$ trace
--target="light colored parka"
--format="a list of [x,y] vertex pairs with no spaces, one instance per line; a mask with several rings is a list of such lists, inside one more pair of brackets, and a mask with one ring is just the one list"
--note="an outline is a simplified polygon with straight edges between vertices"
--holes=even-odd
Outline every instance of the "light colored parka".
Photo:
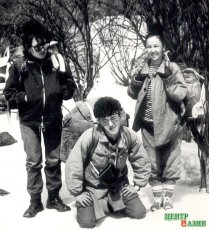
[[[98,175],[98,174],[108,163],[108,161],[114,151],[114,146],[111,145],[103,131],[100,128],[98,133],[99,141],[96,147],[90,160],[90,162],[86,168],[85,167],[86,158],[90,156],[88,152],[91,145],[92,139],[93,128],[90,128],[82,134],[82,135],[76,143],[70,154],[66,163],[65,169],[65,173],[67,188],[73,196],[77,196],[86,191],[90,192],[91,195],[94,202],[95,213],[97,218],[100,218],[104,216],[104,214],[100,207],[99,202],[103,198],[108,196],[109,192],[109,186],[102,183]],[[117,164],[121,172],[120,179],[121,187],[127,183],[128,170],[127,169],[127,159],[128,159],[133,169],[134,174],[133,183],[140,187],[144,187],[148,182],[151,170],[151,168],[148,156],[135,132],[127,127],[122,127],[119,140],[117,144],[117,148],[119,152],[123,150],[123,154],[119,156]],[[124,129],[127,129],[130,135],[130,143],[127,143],[124,132]],[[109,197],[111,204],[114,207],[114,201]],[[118,197],[121,201],[120,195]],[[118,201],[115,203],[117,206]]]
[[[185,81],[182,73],[179,67],[176,63],[170,62],[171,75],[164,79],[159,75],[165,73],[165,61],[163,61],[157,71],[156,75],[152,81],[152,108],[153,116],[154,136],[155,146],[161,146],[165,144],[174,139],[177,135],[179,131],[180,125],[180,105],[187,94],[187,89]],[[137,80],[134,76],[128,88],[128,95],[137,101],[135,109],[135,116],[133,124],[133,130],[139,131],[142,126],[142,121],[143,101],[145,97],[148,87],[150,79],[149,78],[149,66],[146,62],[142,69]]]

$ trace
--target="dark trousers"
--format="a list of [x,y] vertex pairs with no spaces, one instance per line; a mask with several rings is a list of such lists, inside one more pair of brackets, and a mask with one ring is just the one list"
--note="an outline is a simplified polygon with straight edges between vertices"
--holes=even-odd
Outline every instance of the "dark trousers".
[[[139,219],[144,218],[146,214],[146,210],[138,195],[136,193],[131,196],[129,196],[123,197],[123,201],[125,206],[125,209],[121,212],[126,216],[127,216],[131,218]],[[85,207],[80,207],[77,207],[77,220],[81,228],[92,228],[96,226],[96,222],[95,211],[93,206]],[[109,205],[111,212],[113,212],[113,211]]]
[[[43,130],[38,127],[31,127],[21,124],[20,125],[21,134],[24,145],[24,149],[27,155],[26,161],[27,177],[27,189],[31,197],[36,196],[41,194],[43,187],[43,183],[41,171],[42,167],[42,158],[41,131]],[[46,127],[43,131],[43,138],[45,150],[45,168],[44,168],[46,179],[46,187],[49,193],[53,194],[54,193],[58,194],[59,191],[62,185],[61,178],[61,169],[60,154],[59,156],[60,149],[61,131],[60,127],[52,126],[54,127]]]

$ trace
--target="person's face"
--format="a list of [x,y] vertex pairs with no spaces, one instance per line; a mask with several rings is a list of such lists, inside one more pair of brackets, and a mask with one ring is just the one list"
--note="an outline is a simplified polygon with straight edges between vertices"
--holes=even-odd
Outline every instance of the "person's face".
[[39,38],[33,37],[31,45],[31,49],[30,47],[29,51],[34,58],[39,60],[43,60],[46,57],[47,51],[44,46],[46,44]]
[[119,114],[114,114],[108,117],[103,118],[99,118],[98,123],[102,126],[105,133],[109,138],[113,139],[117,139],[118,135],[119,135],[120,125],[120,118]]
[[163,45],[160,39],[156,36],[151,36],[153,37],[149,37],[146,42],[146,47],[150,60],[151,58],[151,63],[158,64],[162,61],[162,60],[164,49]]

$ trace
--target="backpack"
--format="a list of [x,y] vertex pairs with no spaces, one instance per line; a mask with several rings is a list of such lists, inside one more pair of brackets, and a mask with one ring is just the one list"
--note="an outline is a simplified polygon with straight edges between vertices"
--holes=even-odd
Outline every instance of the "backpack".
[[[21,57],[15,59],[15,57],[13,62],[12,58],[10,61],[10,65],[14,63],[15,62],[16,67],[17,69],[19,85],[23,84],[22,83],[22,79],[27,76],[28,72],[26,70],[26,61],[24,61],[22,56],[19,56]],[[8,101],[7,103],[7,107],[6,105],[7,112],[7,116],[10,121],[11,117],[11,112],[14,111],[17,113],[17,117],[18,116],[18,112],[17,108],[18,109],[16,105],[10,104]]]
[[187,68],[181,71],[183,73],[187,88],[186,107],[185,115],[183,115],[187,118],[192,117],[192,109],[195,104],[200,100],[202,86],[201,82],[204,78],[200,75],[198,73],[195,69],[191,68]]
[[196,70],[192,68],[187,68],[183,70],[182,71],[186,84],[187,88],[186,107],[185,113],[182,121],[187,125],[183,126],[183,134],[182,139],[188,142],[189,142],[192,140],[192,136],[191,125],[193,125],[193,122],[192,110],[195,104],[200,101],[201,97],[202,86],[203,87],[204,87],[204,83],[202,84],[204,77],[198,74]]

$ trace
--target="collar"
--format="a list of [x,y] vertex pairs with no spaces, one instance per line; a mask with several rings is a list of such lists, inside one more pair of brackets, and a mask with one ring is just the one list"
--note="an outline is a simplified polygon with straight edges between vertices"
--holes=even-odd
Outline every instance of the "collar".
[[26,60],[27,63],[32,64],[37,64],[41,66],[45,63],[51,60],[51,56],[47,56],[46,58],[41,61],[37,61],[32,58],[33,57],[28,57]]
[[119,132],[120,132],[118,140],[115,145],[112,145],[109,141],[104,132],[101,128],[99,134],[99,139],[101,143],[109,144],[109,145],[114,147],[116,146],[118,148],[124,148],[124,143],[125,143],[123,135],[123,128],[121,127]]
[[[144,75],[149,75],[149,66],[148,62],[146,62],[143,67],[141,71],[141,74]],[[164,74],[165,72],[165,61],[163,60],[160,65],[157,71],[157,73],[159,73]]]

